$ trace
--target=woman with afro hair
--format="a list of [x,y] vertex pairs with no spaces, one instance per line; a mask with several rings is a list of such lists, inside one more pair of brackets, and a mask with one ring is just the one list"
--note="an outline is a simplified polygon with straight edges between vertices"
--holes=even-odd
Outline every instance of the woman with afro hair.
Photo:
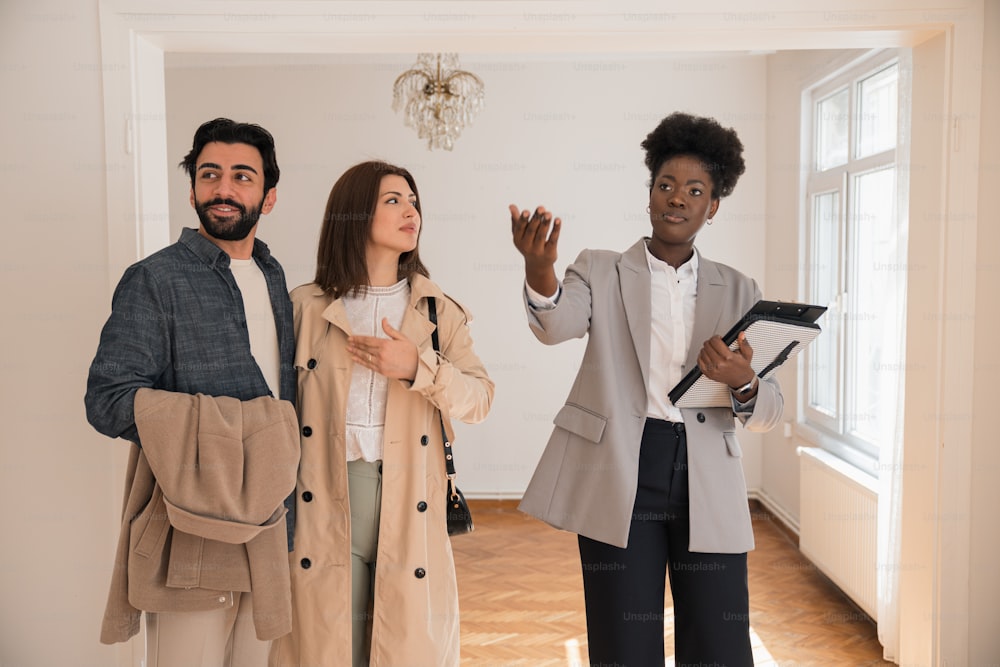
[[[770,431],[782,417],[783,398],[775,379],[759,380],[750,364],[753,351],[742,335],[733,351],[720,338],[762,296],[755,281],[734,269],[702,256],[695,247],[696,235],[712,220],[744,171],[743,146],[736,133],[711,119],[675,112],[661,121],[642,143],[650,176],[648,207],[650,233],[624,252],[583,250],[559,282],[554,270],[562,222],[542,206],[532,212],[510,205],[513,241],[525,262],[525,302],[531,330],[545,345],[587,336],[585,355],[567,400],[554,419],[555,427],[519,508],[555,527],[577,533],[582,566],[590,665],[641,667],[664,664],[665,579],[672,594],[675,665],[752,665],[746,554],[754,545],[735,419],[752,431]],[[669,401],[668,393],[696,363],[706,376],[731,387],[731,406],[680,409]]]

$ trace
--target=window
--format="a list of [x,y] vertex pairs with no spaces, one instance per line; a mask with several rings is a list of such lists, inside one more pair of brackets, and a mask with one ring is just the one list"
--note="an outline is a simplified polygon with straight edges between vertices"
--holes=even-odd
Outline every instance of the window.
[[805,232],[806,299],[830,308],[820,321],[824,333],[805,351],[801,419],[818,444],[877,476],[879,448],[895,436],[898,397],[902,386],[906,269],[906,209],[898,204],[897,148],[899,144],[900,64],[894,55],[881,52],[807,92],[804,99],[811,122],[807,137],[812,147],[806,181]]

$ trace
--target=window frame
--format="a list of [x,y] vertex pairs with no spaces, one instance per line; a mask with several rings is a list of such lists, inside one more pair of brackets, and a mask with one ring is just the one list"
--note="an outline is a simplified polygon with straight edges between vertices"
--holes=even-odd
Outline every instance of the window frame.
[[[904,226],[903,238],[905,242],[906,207],[900,194],[908,191],[903,181],[901,159],[905,157],[903,116],[909,114],[908,77],[904,74],[907,61],[904,50],[873,50],[804,89],[802,94],[803,112],[802,146],[804,163],[809,167],[803,170],[801,219],[802,239],[800,251],[806,270],[799,284],[806,302],[813,298],[816,268],[827,258],[817,256],[814,247],[817,234],[817,197],[837,192],[837,231],[835,293],[823,318],[837,317],[837,327],[825,326],[823,330],[836,336],[834,356],[836,360],[834,398],[836,411],[832,415],[812,402],[811,356],[813,347],[807,348],[799,366],[797,431],[801,437],[876,477],[879,469],[879,447],[888,443],[873,443],[850,433],[847,412],[851,382],[851,322],[847,317],[853,283],[857,280],[857,267],[852,266],[851,252],[856,214],[856,181],[858,177],[887,168],[894,169],[896,177],[896,199],[893,203],[896,226]],[[897,67],[897,135],[894,147],[858,158],[859,146],[860,83],[892,66]],[[820,103],[846,88],[848,92],[848,157],[845,163],[819,171],[820,128],[818,115]]]

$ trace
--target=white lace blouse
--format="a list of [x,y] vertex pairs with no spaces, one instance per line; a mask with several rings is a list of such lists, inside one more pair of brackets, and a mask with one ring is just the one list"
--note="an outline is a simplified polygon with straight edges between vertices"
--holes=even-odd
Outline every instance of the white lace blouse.
[[[383,451],[383,438],[389,378],[356,363],[352,371],[346,414],[346,448],[348,461],[360,459],[371,462],[381,460]],[[385,317],[393,328],[399,329],[410,298],[409,283],[404,279],[389,287],[364,287],[357,294],[347,295],[343,299],[351,329],[354,334],[387,338],[381,323]]]

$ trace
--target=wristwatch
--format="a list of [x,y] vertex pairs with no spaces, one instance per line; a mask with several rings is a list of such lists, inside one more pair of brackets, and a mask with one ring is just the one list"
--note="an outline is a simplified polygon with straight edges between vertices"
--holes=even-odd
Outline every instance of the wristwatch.
[[730,389],[737,398],[738,398],[752,392],[757,386],[759,381],[758,376],[754,375],[752,379],[747,383],[739,387]]

